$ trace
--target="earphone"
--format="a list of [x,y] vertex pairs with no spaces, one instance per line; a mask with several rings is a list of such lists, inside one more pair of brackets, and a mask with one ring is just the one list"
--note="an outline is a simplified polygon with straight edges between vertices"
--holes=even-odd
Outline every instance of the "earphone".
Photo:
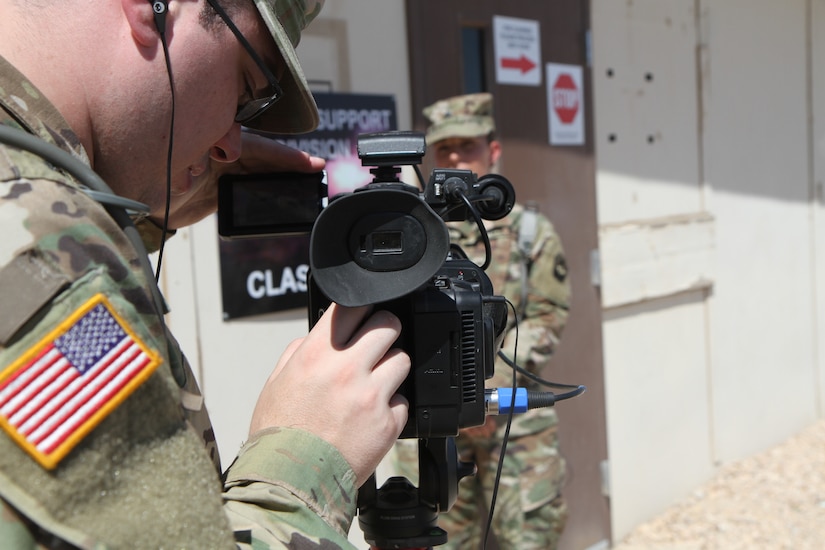
[[157,30],[162,36],[165,32],[165,26],[166,16],[168,9],[168,4],[163,0],[149,0],[152,5],[154,15],[154,19]]

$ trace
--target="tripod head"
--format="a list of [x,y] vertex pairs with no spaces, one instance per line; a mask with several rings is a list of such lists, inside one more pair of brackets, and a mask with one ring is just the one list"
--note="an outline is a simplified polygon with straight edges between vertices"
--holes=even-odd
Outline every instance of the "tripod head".
[[430,548],[447,542],[447,533],[436,525],[439,512],[448,510],[455,503],[458,492],[458,481],[468,475],[474,475],[476,470],[475,464],[459,461],[454,437],[425,438],[418,441],[419,487],[415,487],[406,477],[391,477],[377,490],[374,474],[359,490],[357,501],[360,526],[368,543],[376,550]]

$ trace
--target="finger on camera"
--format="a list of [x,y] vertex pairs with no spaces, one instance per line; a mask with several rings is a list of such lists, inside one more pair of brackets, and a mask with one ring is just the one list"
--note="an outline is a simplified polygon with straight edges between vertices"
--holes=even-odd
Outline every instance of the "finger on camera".
[[399,393],[394,393],[390,400],[389,405],[392,414],[396,421],[397,427],[396,439],[401,433],[407,421],[409,414],[409,402],[406,397]]
[[333,303],[327,309],[316,324],[313,333],[317,329],[320,331],[328,331],[331,344],[337,349],[344,349],[348,346],[352,337],[355,332],[363,323],[371,308],[370,306],[356,307],[346,307]]
[[348,344],[349,349],[356,350],[370,368],[383,358],[393,347],[401,333],[401,324],[397,317],[387,311],[376,311],[361,325],[353,335]]
[[379,383],[386,393],[387,402],[391,399],[409,373],[411,366],[411,360],[408,354],[399,348],[392,348],[376,363],[372,370],[373,375],[377,377]]
[[278,171],[300,171],[307,172],[323,170],[325,164],[324,159],[312,156],[303,151],[288,146],[273,139],[249,132],[243,132],[242,136],[243,142],[243,156],[242,163],[246,171],[255,172]]

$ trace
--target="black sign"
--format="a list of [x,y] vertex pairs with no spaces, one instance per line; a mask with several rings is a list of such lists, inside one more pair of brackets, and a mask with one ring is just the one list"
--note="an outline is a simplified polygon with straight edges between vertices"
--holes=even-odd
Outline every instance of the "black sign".
[[[301,235],[219,241],[224,320],[305,307],[307,300],[307,277],[309,270],[309,235]],[[312,133],[295,136],[275,136],[279,141],[327,160],[326,170],[330,196],[351,191],[370,182],[372,177],[367,168],[362,167],[357,155],[357,136],[362,133],[396,130],[396,112],[394,96],[354,94],[327,94],[315,93],[320,119],[319,127]]]

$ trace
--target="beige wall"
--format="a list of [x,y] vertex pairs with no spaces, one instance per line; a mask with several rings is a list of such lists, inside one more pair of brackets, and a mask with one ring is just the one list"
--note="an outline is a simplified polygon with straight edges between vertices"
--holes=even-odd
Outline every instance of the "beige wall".
[[592,3],[593,54],[600,232],[603,274],[605,361],[609,439],[611,510],[615,539],[659,512],[712,475],[719,464],[741,458],[775,444],[821,416],[822,376],[817,325],[821,315],[822,201],[813,198],[822,178],[823,146],[823,5],[821,0],[756,1],[742,0],[648,0],[634,1],[602,0]]
[[[811,179],[813,200],[811,206],[813,245],[814,250],[821,251],[825,245],[825,29],[825,0],[817,0],[811,3],[811,14],[808,27],[811,31],[810,65],[811,69],[811,92],[810,97],[813,120],[811,124],[810,149],[812,175]],[[811,328],[815,336],[815,384],[818,388],[817,405],[818,417],[825,416],[825,333],[822,328],[825,321],[825,254],[819,252],[815,257],[815,263],[812,276],[815,283],[815,291],[816,321]]]

